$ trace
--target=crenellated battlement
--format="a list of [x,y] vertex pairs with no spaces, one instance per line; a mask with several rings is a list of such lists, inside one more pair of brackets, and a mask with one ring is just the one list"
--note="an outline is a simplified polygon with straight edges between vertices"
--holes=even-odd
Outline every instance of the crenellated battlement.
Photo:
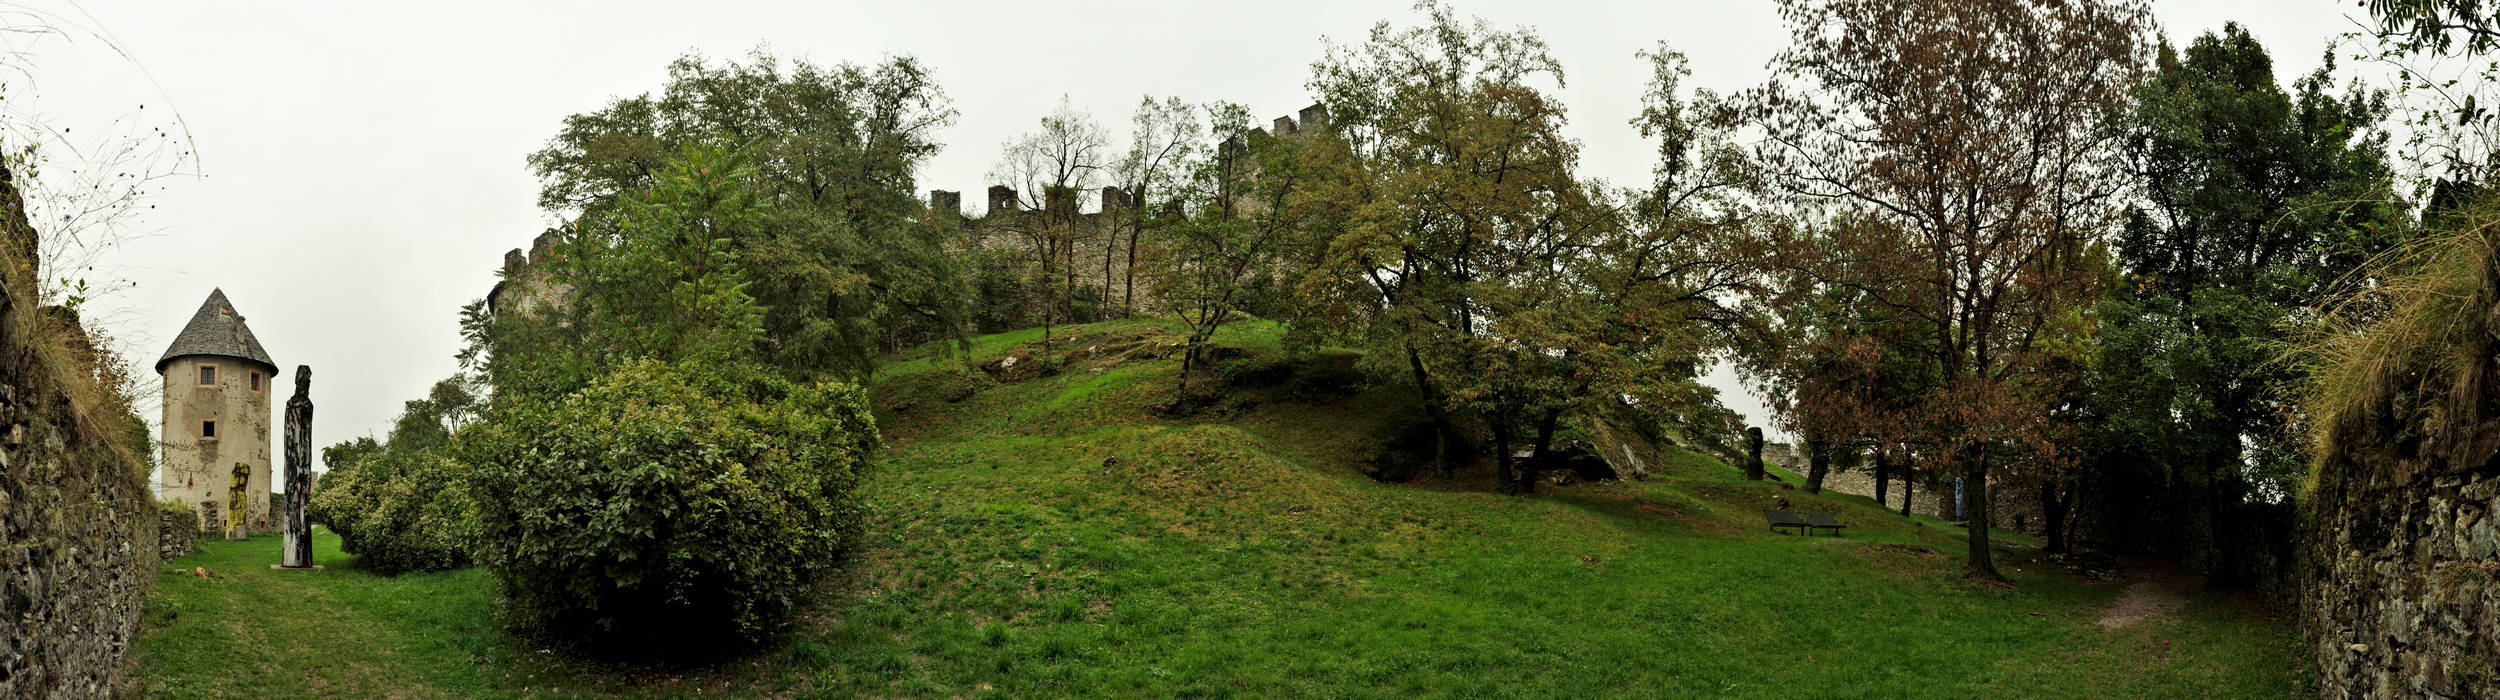
[[[1242,152],[1248,140],[1264,137],[1299,138],[1327,129],[1331,124],[1325,105],[1313,104],[1293,114],[1276,117],[1267,129],[1252,127],[1247,132],[1229,137],[1219,144],[1219,157],[1228,160]],[[987,189],[987,206],[978,214],[964,211],[960,191],[929,189],[927,204],[932,211],[955,211],[971,224],[982,221],[997,213],[1023,211],[1017,188],[1004,184],[994,184]],[[1130,194],[1117,187],[1102,187],[1094,203],[1099,211],[1121,211],[1136,204]],[[1057,213],[1064,207],[1082,207],[1081,192],[1048,192],[1044,198],[1045,213]]]
[[[925,202],[932,213],[953,212],[960,235],[953,246],[958,252],[1011,251],[1029,261],[1038,257],[1036,241],[1048,238],[1060,240],[1061,252],[1078,283],[1098,287],[1106,299],[1136,302],[1142,310],[1155,306],[1154,293],[1128,269],[1140,257],[1128,248],[1141,246],[1134,228],[1122,228],[1128,216],[1143,204],[1137,194],[1115,185],[1085,191],[1066,187],[1045,192],[1039,210],[1027,209],[1016,187],[996,183],[984,190],[985,207],[978,213],[966,211],[962,191],[930,189]],[[513,248],[503,255],[501,280],[486,294],[487,313],[497,315],[562,306],[574,290],[555,281],[548,264],[559,259],[564,230],[551,229],[534,238],[528,249]],[[1218,144],[1218,158],[1230,165],[1249,144],[1264,138],[1300,138],[1321,132],[1331,125],[1325,106],[1315,104],[1275,119],[1267,129],[1253,127]],[[1234,172],[1238,178],[1256,178],[1255,167]],[[1132,295],[1131,280],[1139,286]]]

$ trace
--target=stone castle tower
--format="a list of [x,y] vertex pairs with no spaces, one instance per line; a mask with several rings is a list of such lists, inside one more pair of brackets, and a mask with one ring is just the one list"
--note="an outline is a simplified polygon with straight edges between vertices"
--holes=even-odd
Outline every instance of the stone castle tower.
[[[155,365],[163,381],[160,482],[162,499],[178,499],[200,515],[203,532],[271,530],[271,398],[279,369],[221,291],[214,289]],[[233,522],[230,497],[236,490],[237,465],[242,465],[243,522]]]

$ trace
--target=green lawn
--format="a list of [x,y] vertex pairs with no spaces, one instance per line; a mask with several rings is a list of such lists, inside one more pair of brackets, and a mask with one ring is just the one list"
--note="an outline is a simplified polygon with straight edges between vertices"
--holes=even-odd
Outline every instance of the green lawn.
[[[1250,390],[1187,421],[1152,414],[1173,380],[1166,329],[1150,323],[1077,328],[1079,358],[1056,376],[999,383],[947,356],[903,357],[881,372],[875,397],[890,438],[871,492],[877,519],[862,553],[826,583],[829,594],[789,643],[722,666],[694,669],[619,668],[557,659],[497,634],[492,580],[474,570],[388,579],[361,572],[324,537],[324,572],[273,572],[276,539],[208,543],[203,553],[167,564],[139,650],[155,695],[480,697],[617,693],[644,696],[1410,695],[1852,697],[2272,697],[2303,695],[2307,678],[2288,622],[2195,592],[2178,612],[2111,632],[2095,624],[2121,586],[2081,582],[2042,564],[2020,536],[1999,555],[2015,587],[1981,587],[1958,578],[1962,531],[1929,518],[1902,518],[1861,497],[1807,494],[1744,481],[1718,462],[1680,450],[1663,478],[1549,490],[1535,498],[1371,482],[1357,471],[1401,406],[1387,391],[1317,399],[1286,384]],[[1780,536],[1761,531],[1758,511],[1776,494],[1853,524],[1846,538]],[[1255,354],[1223,370],[1238,371],[1274,353],[1274,329],[1263,326],[1219,338]],[[978,342],[976,359],[1009,351],[1038,332]]]

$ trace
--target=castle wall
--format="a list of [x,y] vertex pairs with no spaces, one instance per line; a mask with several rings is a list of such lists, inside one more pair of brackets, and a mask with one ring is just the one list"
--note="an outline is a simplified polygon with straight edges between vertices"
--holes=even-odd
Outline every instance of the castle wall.
[[[2008,481],[2000,474],[1990,478],[1990,516],[1993,527],[2038,535],[2045,531],[2045,517],[2035,487]],[[1911,512],[1927,514],[1950,521],[1958,519],[1955,510],[1950,477],[1937,484],[1918,483],[1911,490]],[[1823,486],[1826,490],[1872,498],[1876,494],[1872,460],[1862,460],[1858,466],[1843,471],[1836,466],[1825,477]],[[1764,461],[1780,465],[1802,476],[1810,469],[1807,460],[1786,443],[1767,443],[1764,450]],[[1888,476],[1883,506],[1897,510],[1901,505],[1901,493],[1908,480],[1897,471]]]
[[[1028,208],[1015,187],[994,184],[985,190],[987,206],[979,216],[961,216],[963,250],[1014,250],[1026,265],[1039,267],[1041,251],[1035,240],[1044,234],[1074,241],[1072,271],[1078,285],[1100,288],[1108,302],[1103,311],[1105,317],[1116,316],[1123,300],[1133,300],[1137,315],[1162,312],[1162,305],[1147,272],[1141,269],[1132,281],[1129,273],[1132,242],[1139,250],[1134,257],[1141,266],[1148,258],[1153,242],[1145,235],[1131,242],[1130,217],[1142,203],[1119,187],[1102,187],[1096,212],[1078,212],[1084,192],[1066,190],[1043,193],[1041,209]],[[1257,163],[1233,161],[1262,139],[1299,139],[1322,133],[1331,125],[1325,107],[1315,104],[1274,120],[1270,131],[1254,128],[1218,144],[1219,157],[1232,162],[1228,167],[1237,183],[1258,178]],[[927,196],[930,210],[962,215],[962,192],[932,189]],[[1246,210],[1258,208],[1258,203],[1245,192],[1233,195],[1234,205]],[[1054,276],[1067,273],[1056,269],[1061,262],[1053,262]]]
[[2300,604],[2322,697],[2489,697],[2500,684],[2500,421],[2487,420],[2447,431],[2447,450],[2424,450],[2407,426],[2356,437],[2319,472],[2318,484],[2308,496],[2303,566],[2309,574]]
[[[250,530],[274,530],[270,497],[272,480],[270,395],[276,390],[276,374],[272,369],[241,358],[213,356],[183,356],[166,364],[162,410],[160,488],[162,498],[179,501],[202,515],[202,529],[209,532],[221,532],[235,463],[249,464],[246,504]],[[218,366],[216,387],[197,387],[198,366],[211,362]],[[201,439],[200,435],[203,420],[217,420],[217,438]],[[253,371],[261,372],[261,390],[249,389],[249,375]]]
[[572,295],[573,287],[555,281],[547,264],[557,260],[555,248],[560,235],[550,230],[536,237],[529,252],[517,248],[507,252],[502,270],[503,280],[489,291],[486,299],[490,315],[525,314],[535,310],[559,307]]
[[[1145,234],[1132,241],[1129,223],[1138,199],[1117,187],[1103,187],[1099,192],[1068,190],[1045,193],[1037,199],[1004,184],[988,186],[982,193],[987,207],[976,216],[965,212],[962,191],[929,190],[927,208],[940,216],[955,214],[960,233],[952,247],[954,252],[1009,251],[1029,270],[1041,267],[1040,238],[1073,241],[1072,261],[1052,260],[1053,278],[1063,285],[1068,274],[1105,302],[1099,313],[1106,318],[1119,316],[1122,303],[1133,303],[1136,315],[1161,313],[1161,301],[1146,270],[1130,275],[1131,259],[1142,265],[1150,258],[1153,242]],[[503,280],[486,293],[489,314],[525,313],[533,309],[560,307],[570,299],[573,289],[553,281],[543,264],[553,258],[556,232],[539,235],[528,252],[515,248],[504,255]],[[1332,124],[1324,107],[1315,104],[1274,121],[1275,134],[1255,128],[1219,144],[1219,157],[1232,158],[1245,151],[1244,143],[1273,138],[1303,138],[1322,133]],[[1234,168],[1234,179],[1256,179],[1256,164],[1243,163]],[[1098,194],[1097,211],[1081,212],[1088,194]],[[1044,295],[1041,290],[1028,288],[1027,304],[1038,305]],[[1236,206],[1257,208],[1247,195],[1236,195]],[[1029,318],[1001,331],[1039,322],[1038,313]],[[1031,198],[1042,201],[1039,209],[1027,205]]]
[[100,698],[121,696],[129,691],[125,659],[141,623],[144,599],[158,564],[159,516],[136,453],[105,444],[123,425],[111,416],[92,417],[72,406],[72,393],[59,382],[74,381],[76,368],[58,367],[34,346],[47,341],[27,334],[34,312],[32,286],[20,271],[34,236],[5,170],[0,168],[0,239],[12,242],[0,251],[0,698]]
[[[1113,311],[1130,290],[1129,235],[1125,222],[1127,211],[1056,214],[1009,209],[963,220],[965,247],[975,250],[1013,250],[1024,263],[1038,267],[1041,251],[1035,244],[1036,235],[1061,236],[1073,242],[1073,270],[1060,270],[1065,261],[1052,262],[1054,279],[1071,272],[1079,285],[1104,289],[1112,307],[1105,310]],[[1135,280],[1137,313],[1152,314],[1160,307],[1143,269]],[[1137,246],[1150,246],[1152,241],[1141,235]],[[1147,257],[1142,251],[1138,256],[1141,266]]]

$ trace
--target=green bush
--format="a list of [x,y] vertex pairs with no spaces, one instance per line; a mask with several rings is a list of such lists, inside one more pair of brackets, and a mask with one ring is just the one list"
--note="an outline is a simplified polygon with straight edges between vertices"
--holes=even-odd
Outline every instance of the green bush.
[[863,392],[849,384],[796,385],[747,365],[665,364],[647,360],[625,365],[579,391],[558,397],[504,396],[490,415],[460,433],[460,453],[474,468],[472,486],[478,497],[478,558],[501,582],[513,622],[527,631],[579,643],[596,651],[633,651],[717,641],[759,642],[779,633],[810,587],[812,574],[852,546],[864,517],[855,490],[878,440]]
[[386,574],[444,570],[468,565],[471,560],[465,544],[470,538],[470,501],[463,468],[456,462],[428,451],[392,450],[363,454],[325,475],[308,504],[308,517],[341,536],[343,551],[357,555],[361,566]]

